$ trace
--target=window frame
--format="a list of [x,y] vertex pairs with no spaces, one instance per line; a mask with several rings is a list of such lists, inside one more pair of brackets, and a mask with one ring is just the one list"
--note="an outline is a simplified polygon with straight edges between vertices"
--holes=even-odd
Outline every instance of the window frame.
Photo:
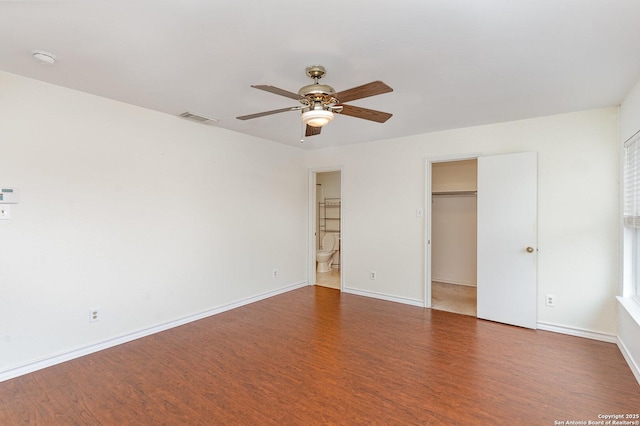
[[621,297],[632,302],[640,309],[640,130],[622,144],[621,161],[621,175],[622,188],[621,213],[623,261]]

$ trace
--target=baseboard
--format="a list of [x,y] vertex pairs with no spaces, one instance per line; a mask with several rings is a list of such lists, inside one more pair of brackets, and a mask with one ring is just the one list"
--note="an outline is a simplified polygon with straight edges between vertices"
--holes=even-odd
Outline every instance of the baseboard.
[[395,296],[374,292],[346,287],[345,287],[342,292],[357,295],[384,300],[399,303],[415,306],[421,307],[425,307],[424,301],[422,300],[413,299]]
[[447,279],[441,279],[433,278],[433,276],[431,282],[437,282],[447,284],[451,284],[463,286],[473,287],[477,287],[477,283],[472,283],[460,281],[451,280]]
[[617,336],[615,335],[597,332],[583,329],[564,326],[541,322],[537,322],[537,329],[541,330],[554,332],[569,335],[596,340],[612,343],[617,343],[618,341]]
[[625,345],[623,341],[618,337],[616,342],[618,347],[626,361],[638,383],[640,384],[640,368],[631,355],[630,351],[628,349]]
[[308,285],[308,281],[303,281],[241,300],[223,305],[218,307],[162,324],[123,335],[94,344],[85,346],[27,363],[11,369],[0,372],[0,382],[4,381],[90,354],[138,339],[189,323],[262,300],[300,288],[304,287]]

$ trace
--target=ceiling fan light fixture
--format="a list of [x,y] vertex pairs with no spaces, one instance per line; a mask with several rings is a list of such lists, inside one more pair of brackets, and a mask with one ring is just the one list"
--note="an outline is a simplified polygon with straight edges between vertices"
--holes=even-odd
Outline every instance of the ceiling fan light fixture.
[[301,117],[303,122],[307,125],[314,127],[321,127],[327,124],[333,120],[334,116],[333,112],[327,110],[319,109],[314,109],[302,113]]

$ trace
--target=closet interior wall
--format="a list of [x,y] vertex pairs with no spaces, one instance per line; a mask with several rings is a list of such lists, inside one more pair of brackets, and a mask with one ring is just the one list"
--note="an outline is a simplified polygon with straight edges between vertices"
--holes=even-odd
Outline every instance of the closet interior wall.
[[469,160],[445,162],[432,164],[432,257],[431,261],[432,271],[432,281],[476,287],[477,259],[476,240],[477,226],[477,159]]

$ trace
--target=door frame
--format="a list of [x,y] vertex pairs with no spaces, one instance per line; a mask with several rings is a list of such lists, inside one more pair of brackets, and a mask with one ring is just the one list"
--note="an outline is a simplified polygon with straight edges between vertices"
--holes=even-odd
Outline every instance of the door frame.
[[342,293],[344,286],[344,261],[345,257],[344,253],[345,241],[345,218],[344,214],[345,184],[344,172],[342,166],[331,166],[327,167],[311,168],[308,170],[309,176],[308,201],[309,199],[308,212],[308,267],[308,285],[315,285],[316,281],[316,222],[317,218],[316,209],[317,202],[316,193],[317,173],[340,172],[340,195],[341,199],[340,208],[340,240],[341,244],[340,249],[340,290]]
[[423,274],[425,278],[424,287],[424,308],[432,308],[432,273],[432,247],[431,243],[432,237],[432,163],[450,162],[476,159],[483,155],[479,153],[463,153],[461,154],[454,154],[425,157],[425,197],[424,201],[425,223],[424,229],[425,231],[424,239],[425,245],[425,257]]

